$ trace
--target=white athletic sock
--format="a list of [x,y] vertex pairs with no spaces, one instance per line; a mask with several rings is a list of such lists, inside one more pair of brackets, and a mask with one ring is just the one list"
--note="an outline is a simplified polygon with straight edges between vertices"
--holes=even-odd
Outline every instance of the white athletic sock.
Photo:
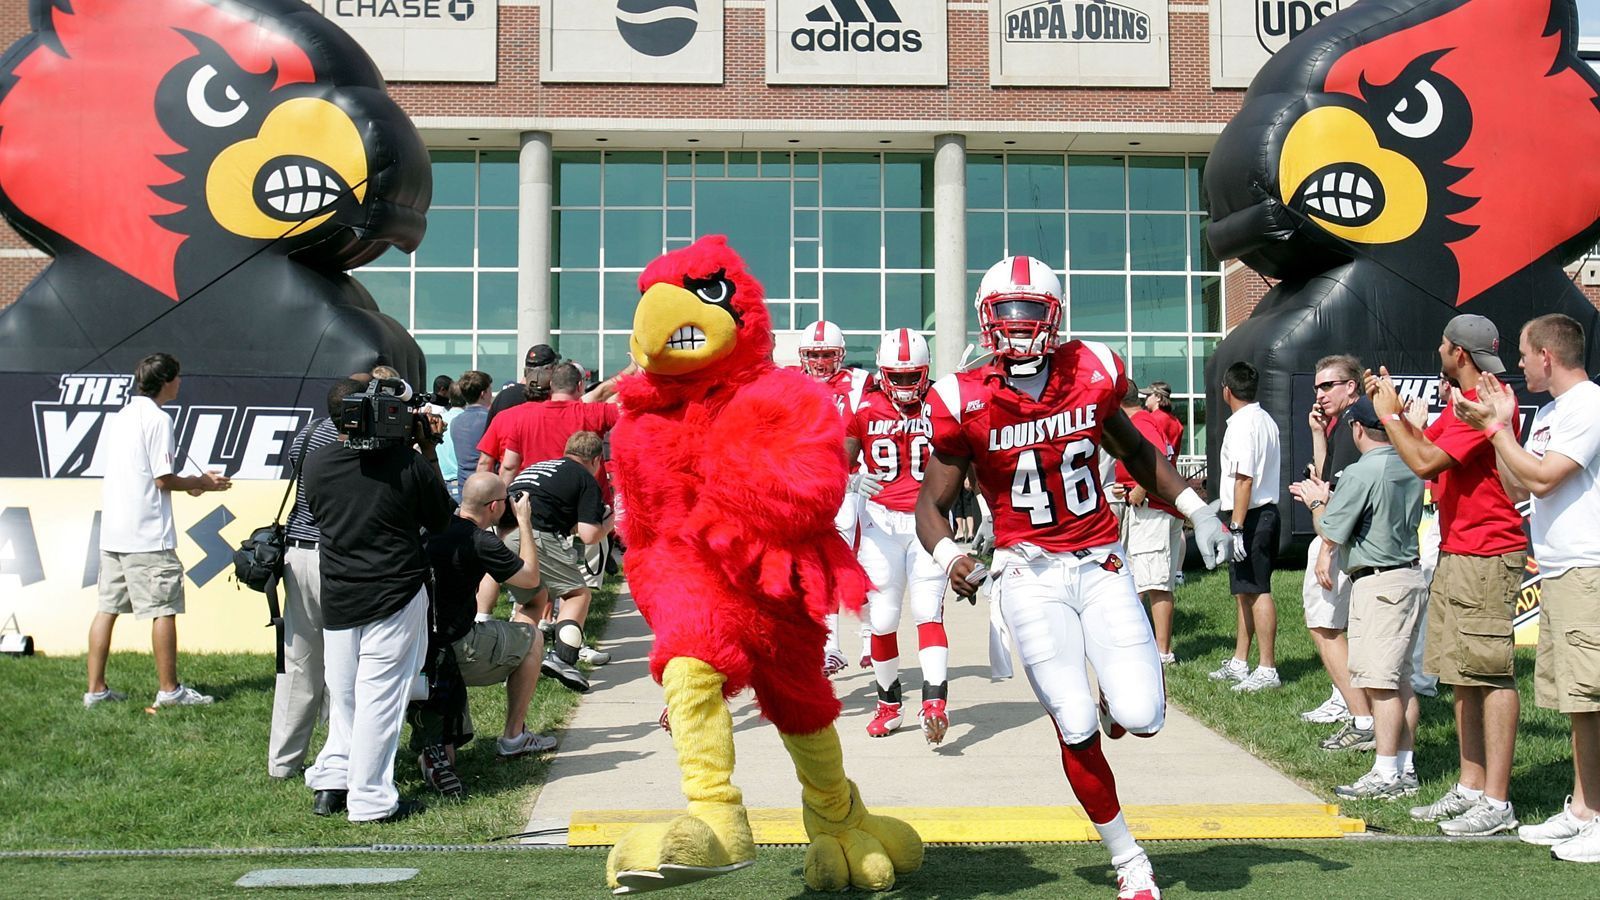
[[877,685],[880,689],[887,691],[894,684],[898,677],[899,665],[899,656],[886,660],[872,659],[872,667]]
[[1372,771],[1379,773],[1389,779],[1396,778],[1399,772],[1397,758],[1394,756],[1385,756],[1379,755],[1375,757]]
[[1506,800],[1496,799],[1484,794],[1482,801],[1497,811],[1502,811],[1509,808],[1511,804]]
[[1411,750],[1402,750],[1397,752],[1397,763],[1400,773],[1410,772],[1414,766],[1413,757],[1415,752]]
[[918,656],[924,682],[935,685],[945,683],[948,678],[948,646],[931,646],[919,649]]
[[834,613],[825,615],[825,623],[827,627],[827,637],[825,645],[825,649],[835,651],[839,651],[838,624],[838,614]]
[[1355,716],[1353,719],[1353,727],[1359,730],[1373,730],[1374,726],[1374,716]]
[[1483,797],[1483,790],[1470,789],[1465,787],[1458,782],[1456,786],[1456,791],[1465,798],[1472,801],[1476,801]]
[[1143,851],[1135,841],[1127,825],[1123,813],[1119,812],[1110,822],[1094,825],[1111,857],[1114,865],[1120,865],[1134,858]]
[[480,612],[475,615],[475,623],[486,622],[492,620],[492,614]]

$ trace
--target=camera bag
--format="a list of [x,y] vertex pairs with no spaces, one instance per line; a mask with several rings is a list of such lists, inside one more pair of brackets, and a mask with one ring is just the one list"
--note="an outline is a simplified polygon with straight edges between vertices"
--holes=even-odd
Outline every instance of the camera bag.
[[274,520],[270,525],[253,530],[233,554],[234,576],[236,582],[266,595],[269,611],[269,626],[275,628],[276,670],[280,675],[285,671],[284,650],[284,623],[277,591],[283,575],[287,543],[286,528],[281,522],[289,497],[294,493],[305,454],[303,450],[298,459]]

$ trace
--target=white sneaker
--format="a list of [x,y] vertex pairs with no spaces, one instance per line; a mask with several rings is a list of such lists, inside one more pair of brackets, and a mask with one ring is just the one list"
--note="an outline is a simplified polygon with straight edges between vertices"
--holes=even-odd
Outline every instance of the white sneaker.
[[158,691],[155,701],[153,706],[160,707],[203,706],[213,704],[215,698],[203,694],[181,683],[173,692]]
[[1281,683],[1275,668],[1258,667],[1245,678],[1232,686],[1234,692],[1252,693],[1268,689],[1276,689],[1281,687]]
[[103,702],[119,702],[127,700],[127,695],[121,692],[113,690],[108,687],[100,692],[86,692],[83,696],[83,704],[85,708],[92,708]]
[[1348,719],[1350,715],[1346,702],[1338,690],[1334,688],[1329,698],[1316,708],[1299,714],[1302,720],[1310,723],[1327,724],[1334,724]]
[[1136,857],[1116,867],[1118,889],[1117,900],[1160,900],[1161,893],[1154,880],[1152,867],[1146,854],[1141,852]]
[[1503,809],[1497,809],[1489,804],[1486,797],[1480,799],[1472,808],[1454,818],[1444,820],[1439,823],[1440,831],[1447,835],[1457,837],[1479,837],[1492,835],[1504,831],[1515,831],[1519,824],[1514,812],[1514,808],[1509,804]]
[[1586,823],[1572,815],[1570,811],[1570,794],[1564,803],[1561,811],[1539,824],[1522,825],[1518,830],[1518,837],[1521,841],[1535,845],[1552,846],[1576,837]]
[[602,666],[608,663],[611,659],[611,653],[586,646],[579,649],[578,656],[579,660],[592,666]]
[[509,740],[503,737],[497,738],[497,756],[503,759],[510,759],[536,753],[542,753],[555,749],[557,742],[555,737],[524,731],[520,735]]
[[1249,674],[1248,664],[1243,661],[1230,657],[1216,670],[1209,673],[1208,677],[1212,680],[1237,683],[1243,681]]
[[1600,816],[1584,823],[1577,835],[1552,847],[1551,854],[1553,858],[1571,862],[1590,863],[1600,862]]
[[1458,817],[1474,807],[1477,801],[1469,799],[1454,786],[1438,800],[1430,804],[1411,808],[1410,815],[1415,822],[1437,822]]

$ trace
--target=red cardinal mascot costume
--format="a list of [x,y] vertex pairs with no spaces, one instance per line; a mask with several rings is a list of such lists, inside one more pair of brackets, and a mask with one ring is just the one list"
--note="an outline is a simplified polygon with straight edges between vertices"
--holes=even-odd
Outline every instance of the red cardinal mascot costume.
[[796,767],[809,845],[804,880],[814,890],[889,889],[898,875],[920,867],[924,850],[917,834],[901,821],[870,814],[845,773],[834,723],[841,705],[820,669],[826,632],[822,617],[840,604],[859,610],[868,587],[866,576],[831,523],[847,482],[841,421],[823,390],[803,374],[774,366],[771,324],[762,289],[722,236],[711,236],[652,261],[642,275],[630,351],[642,371],[619,386],[624,416],[611,435],[630,585],[640,609],[655,633],[651,672],[663,685],[689,809],[669,824],[637,826],[620,840],[608,859],[608,879],[619,894],[672,886],[739,869],[753,862],[754,846],[741,792],[731,784],[735,748],[726,697],[752,687],[763,714],[777,727]]

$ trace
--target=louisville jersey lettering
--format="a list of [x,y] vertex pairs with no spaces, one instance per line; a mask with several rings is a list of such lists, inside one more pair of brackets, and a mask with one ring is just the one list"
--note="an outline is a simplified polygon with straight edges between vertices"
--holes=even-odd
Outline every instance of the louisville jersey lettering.
[[847,437],[856,439],[861,445],[861,467],[864,472],[880,476],[883,489],[869,501],[895,511],[912,512],[932,450],[932,428],[926,403],[918,404],[914,413],[908,416],[882,392],[874,390],[866,394],[847,424]]
[[933,446],[939,452],[970,459],[976,468],[980,489],[992,509],[997,547],[1027,542],[1051,551],[1072,551],[1113,543],[1119,538],[1118,524],[1106,501],[1096,464],[1105,420],[1118,411],[1127,386],[1124,364],[1104,343],[1071,340],[1052,353],[1049,375],[1039,401],[1007,385],[997,364],[940,378],[928,395]]

